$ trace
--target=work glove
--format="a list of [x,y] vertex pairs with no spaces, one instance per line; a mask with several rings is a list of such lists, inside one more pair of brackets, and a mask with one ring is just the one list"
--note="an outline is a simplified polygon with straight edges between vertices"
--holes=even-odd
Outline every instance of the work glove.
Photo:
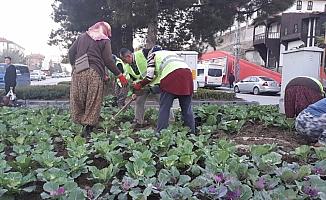
[[133,86],[134,90],[138,91],[142,89],[142,87],[141,83],[137,82],[139,83],[135,83]]
[[128,85],[128,81],[124,75],[122,74],[121,73],[118,77],[123,88],[124,87]]

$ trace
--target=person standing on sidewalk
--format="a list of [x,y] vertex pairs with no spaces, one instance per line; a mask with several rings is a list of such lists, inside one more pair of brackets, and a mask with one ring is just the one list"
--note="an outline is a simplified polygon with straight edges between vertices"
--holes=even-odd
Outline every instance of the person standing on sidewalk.
[[228,81],[229,81],[230,88],[233,88],[234,86],[235,77],[231,71],[228,77]]
[[[105,67],[107,67],[114,75],[118,77],[122,85],[125,86],[129,83],[116,66],[113,60],[110,40],[111,34],[111,28],[109,24],[105,22],[99,22],[89,28],[87,32],[79,36],[69,49],[69,57],[70,63],[73,67],[72,79],[70,95],[70,102],[71,116],[73,121],[84,126],[84,133],[86,136],[90,134],[95,126],[98,124],[99,120],[103,97],[103,89],[104,85],[103,81],[105,78]],[[88,64],[82,66],[89,66],[87,67],[77,68],[78,62],[75,60],[81,60],[86,55]]]
[[16,67],[15,66],[11,64],[11,57],[5,57],[5,64],[7,65],[4,78],[5,86],[5,93],[8,94],[10,90],[11,87],[12,89],[15,94],[16,81],[17,75],[16,71]]
[[189,67],[175,52],[169,51],[164,51],[160,48],[154,47],[149,51],[147,73],[146,77],[141,81],[134,84],[134,90],[141,90],[141,88],[148,84],[159,84],[160,90],[160,100],[159,104],[160,106],[156,132],[159,133],[163,130],[167,128],[169,124],[170,110],[173,104],[174,99],[178,98],[181,109],[182,117],[185,125],[189,127],[192,133],[196,132],[195,131],[195,122],[191,104],[192,100],[193,88],[193,84],[192,73]]
[[[120,51],[120,57],[123,61],[125,64],[125,68],[126,72],[124,73],[128,74],[132,82],[137,82],[141,80],[146,77],[147,67],[147,61],[148,49],[145,49],[139,50],[133,53],[128,49],[124,48],[123,47]],[[137,96],[137,98],[135,102],[135,115],[134,120],[135,124],[135,128],[141,128],[147,125],[147,121],[146,123],[144,119],[145,109],[145,104],[148,97],[150,93],[149,90],[145,90],[141,94]]]

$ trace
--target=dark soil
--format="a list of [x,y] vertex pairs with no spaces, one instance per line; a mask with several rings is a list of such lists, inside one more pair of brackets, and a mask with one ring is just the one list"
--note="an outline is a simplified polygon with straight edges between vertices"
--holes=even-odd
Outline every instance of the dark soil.
[[65,149],[65,145],[63,141],[61,142],[55,142],[54,145],[55,151],[56,151],[58,156],[63,156],[65,158],[69,157],[68,156],[68,152],[66,148]]
[[103,158],[100,157],[96,158],[95,159],[95,155],[92,156],[94,157],[90,160],[93,160],[93,163],[90,165],[93,165],[97,167],[98,169],[102,169],[108,166],[109,165],[107,161]]
[[92,187],[93,186],[93,182],[90,180],[88,180],[89,176],[89,173],[85,174],[82,174],[74,180],[77,184],[78,182],[78,185],[82,188]]
[[14,151],[13,150],[12,146],[6,146],[4,150],[5,150],[6,160],[7,161],[13,161],[15,158],[16,157],[10,154]]
[[308,143],[306,139],[296,134],[295,131],[283,130],[277,127],[266,127],[265,125],[248,123],[241,129],[240,133],[232,135],[223,133],[219,133],[219,138],[223,137],[227,137],[233,141],[237,144],[242,145],[250,145],[257,144],[255,145],[264,144],[273,144],[273,143],[278,145],[282,151],[289,152],[293,150],[297,147]]

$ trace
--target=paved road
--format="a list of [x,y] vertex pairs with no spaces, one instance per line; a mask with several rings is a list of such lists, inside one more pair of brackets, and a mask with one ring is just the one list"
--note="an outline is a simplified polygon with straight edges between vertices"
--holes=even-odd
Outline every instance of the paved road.
[[[244,99],[245,101],[252,102],[257,102],[261,105],[277,105],[279,104],[280,96],[278,95],[279,96],[268,94],[264,94],[258,95],[238,93],[236,96],[238,98]],[[228,91],[232,92],[234,90],[227,87],[221,87],[217,89],[220,90]]]
[[57,85],[57,83],[65,81],[70,81],[71,79],[71,77],[61,78],[55,78],[47,77],[47,79],[46,80],[38,81],[33,81],[32,80],[31,85]]
[[266,95],[262,95],[244,94],[236,94],[237,99],[238,98],[241,98],[245,100],[245,101],[252,102],[257,102],[261,105],[278,105],[279,103],[280,96]]
[[[246,100],[244,101],[253,102],[257,102],[261,105],[275,105],[279,104],[279,102],[280,96],[266,95],[262,95],[244,94],[236,94],[236,97],[239,98]],[[31,85],[55,85],[60,82],[65,81],[70,81],[71,79],[71,77],[61,78],[55,78],[47,77],[47,79],[42,81],[32,81]],[[231,92],[230,89],[231,88],[222,87],[218,89],[220,90],[230,91]],[[178,104],[177,100],[176,102],[175,100],[174,105],[177,106]],[[155,102],[154,102],[155,104],[157,103]]]

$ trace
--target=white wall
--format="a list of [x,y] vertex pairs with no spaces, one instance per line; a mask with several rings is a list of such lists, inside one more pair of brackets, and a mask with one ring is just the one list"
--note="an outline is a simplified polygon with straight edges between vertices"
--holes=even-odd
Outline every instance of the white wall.
[[[300,45],[304,44],[304,42],[300,40],[296,40],[298,41],[293,41],[288,43],[288,50],[295,49],[295,48],[299,48]],[[280,44],[280,51],[279,66],[283,66],[284,64],[284,59],[283,54],[286,50],[285,51],[285,46],[282,44]]]
[[294,5],[287,10],[283,12],[286,13],[291,13],[296,12],[294,13],[307,12],[312,12],[316,11],[323,12],[325,11],[325,7],[326,1],[322,0],[313,0],[313,6],[312,10],[307,10],[308,4],[308,0],[302,0],[302,8],[301,10],[297,10],[297,1],[295,1]]
[[285,47],[282,43],[280,46],[280,55],[279,60],[280,58],[279,62],[279,66],[283,66],[283,54],[285,51]]
[[[7,43],[5,42],[0,42],[0,52],[3,52],[7,47]],[[1,62],[1,61],[0,60],[0,62]]]
[[280,23],[274,23],[270,25],[269,32],[279,32],[279,28],[278,24]]
[[320,80],[320,64],[322,49],[314,47],[308,47],[295,50],[291,50],[284,52],[283,61],[282,76],[281,95],[279,104],[280,112],[284,114],[284,94],[286,86],[290,80],[296,77],[301,76],[307,76],[315,78]]
[[304,45],[305,43],[303,41],[299,40],[295,41],[293,41],[288,43],[288,50],[294,49],[295,48],[299,48],[300,45]]
[[322,49],[314,47],[305,47],[307,48],[303,48],[296,50],[290,50],[285,52],[284,55],[283,59],[284,65],[282,71],[282,81],[281,98],[285,96],[284,95],[285,88],[289,81],[296,77],[301,76],[305,76],[314,77],[312,78],[320,79],[320,65],[321,55],[323,51]]
[[257,35],[265,33],[265,31],[266,27],[262,25],[260,25],[256,27],[255,31],[255,35]]
[[247,60],[258,65],[264,66],[265,65],[264,61],[260,56],[258,51],[247,51],[246,53],[245,51],[245,56],[246,60]]

